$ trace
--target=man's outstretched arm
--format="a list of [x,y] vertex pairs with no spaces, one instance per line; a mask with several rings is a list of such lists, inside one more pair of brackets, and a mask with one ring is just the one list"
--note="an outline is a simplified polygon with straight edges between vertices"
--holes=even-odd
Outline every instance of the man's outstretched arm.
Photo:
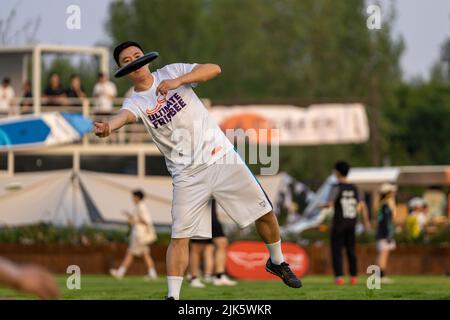
[[169,91],[177,88],[183,85],[201,82],[205,82],[214,78],[221,73],[221,69],[219,65],[215,64],[199,64],[194,67],[192,71],[181,76],[175,79],[165,80],[161,82],[157,88],[156,93],[164,95]]
[[99,137],[106,137],[110,135],[114,131],[129,123],[135,122],[135,117],[133,113],[127,110],[121,109],[118,114],[112,117],[106,122],[94,122],[94,130],[95,134]]
[[39,266],[31,265],[17,265],[6,259],[0,257],[0,284],[2,284],[22,292],[33,294],[42,299],[54,299],[59,297],[59,290],[53,277],[49,272]]

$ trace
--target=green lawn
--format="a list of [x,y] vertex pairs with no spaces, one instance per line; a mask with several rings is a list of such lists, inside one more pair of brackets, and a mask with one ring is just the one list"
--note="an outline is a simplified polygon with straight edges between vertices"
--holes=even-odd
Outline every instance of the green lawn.
[[[189,287],[187,281],[184,282],[181,299],[224,299],[228,300],[257,299],[378,299],[450,299],[450,277],[440,276],[403,276],[393,277],[395,283],[381,286],[380,290],[367,290],[365,282],[366,278],[360,277],[359,285],[353,286],[347,285],[339,287],[332,283],[332,278],[328,276],[308,276],[303,279],[303,289],[292,289],[277,281],[240,281],[236,287],[217,287],[210,285],[203,289],[194,289]],[[66,277],[61,275],[56,278],[62,291],[62,299],[162,299],[166,293],[166,282],[164,277],[152,282],[144,281],[143,277],[130,276],[119,281],[107,276],[81,275],[81,290],[67,290],[66,285]],[[25,295],[21,295],[2,287],[0,291],[0,298],[15,299],[31,298]]]

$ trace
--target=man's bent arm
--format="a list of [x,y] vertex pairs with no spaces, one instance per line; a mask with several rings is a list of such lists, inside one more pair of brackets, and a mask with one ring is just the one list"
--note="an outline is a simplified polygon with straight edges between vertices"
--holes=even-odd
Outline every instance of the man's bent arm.
[[215,64],[199,64],[194,67],[192,71],[178,78],[183,85],[188,84],[200,82],[205,82],[214,78],[221,73],[221,69],[219,65]]

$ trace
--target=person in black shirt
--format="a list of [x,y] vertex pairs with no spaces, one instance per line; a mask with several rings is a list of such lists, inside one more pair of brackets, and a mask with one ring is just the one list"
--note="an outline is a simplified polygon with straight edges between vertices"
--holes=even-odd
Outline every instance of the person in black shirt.
[[65,92],[61,86],[60,83],[60,79],[58,74],[54,72],[52,72],[49,77],[48,85],[44,91],[44,98],[45,103],[43,104],[50,106],[57,106],[64,105],[66,102],[65,98],[66,96]]
[[386,183],[381,186],[380,191],[381,201],[377,216],[378,223],[376,236],[377,244],[377,264],[381,270],[381,277],[382,283],[388,283],[392,281],[385,276],[388,259],[390,251],[395,249],[395,242],[394,238],[395,226],[393,220],[395,216],[396,209],[395,202],[395,194],[397,190],[397,186],[387,183]]
[[[81,85],[80,75],[76,74],[72,74],[70,77],[70,85],[68,89],[66,91],[66,96],[69,98],[84,98],[87,96],[86,95]],[[73,106],[81,106],[81,101],[78,99],[74,99],[69,101],[69,104]]]
[[29,80],[25,80],[22,86],[22,96],[23,100],[20,102],[21,110],[20,114],[27,114],[32,113],[32,105],[33,107],[32,98],[32,86],[30,81]]
[[356,186],[347,182],[347,177],[350,167],[348,163],[344,161],[338,161],[335,165],[335,174],[338,180],[337,184],[333,186],[325,206],[334,208],[334,214],[331,227],[330,237],[333,268],[335,276],[336,284],[341,285],[344,283],[343,277],[342,256],[342,250],[345,246],[346,250],[351,278],[351,284],[356,284],[357,280],[357,260],[355,250],[355,230],[358,213],[362,213],[366,230],[370,228],[368,217],[367,207],[363,201],[363,196]]

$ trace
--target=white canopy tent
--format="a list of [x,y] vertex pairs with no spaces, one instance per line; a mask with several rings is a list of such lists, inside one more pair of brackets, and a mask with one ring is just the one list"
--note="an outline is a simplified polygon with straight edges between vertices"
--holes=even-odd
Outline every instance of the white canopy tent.
[[[19,173],[12,176],[4,176],[0,178],[0,225],[17,226],[45,222],[60,225],[73,225],[77,226],[93,224],[126,223],[126,217],[120,212],[132,209],[131,191],[138,188],[142,189],[146,195],[145,201],[150,210],[155,225],[169,226],[171,222],[172,183],[171,177],[161,177],[149,176],[142,178],[120,174],[112,174],[92,172],[81,170],[78,175],[71,170],[61,170],[59,171],[24,173]],[[265,176],[258,178],[271,200],[275,203],[282,175]],[[219,207],[219,217],[225,225],[233,223]]]
[[14,176],[5,176],[0,179],[0,224],[11,226],[32,224],[42,222],[51,222],[58,225],[82,225],[89,222],[89,216],[83,199],[77,188],[71,171],[58,171],[18,174]]

